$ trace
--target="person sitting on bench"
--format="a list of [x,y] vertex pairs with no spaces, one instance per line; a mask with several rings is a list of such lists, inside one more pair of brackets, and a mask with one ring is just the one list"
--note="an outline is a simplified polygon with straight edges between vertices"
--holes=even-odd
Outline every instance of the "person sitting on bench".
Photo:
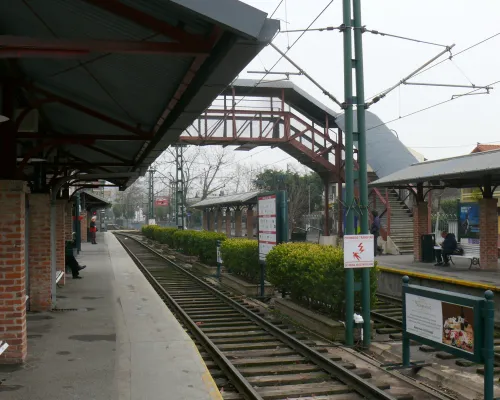
[[444,240],[441,244],[441,249],[435,249],[435,255],[437,263],[436,262],[435,266],[445,266],[445,267],[449,266],[449,256],[452,255],[457,248],[457,242],[454,234],[443,231],[441,235]]
[[83,278],[79,276],[79,271],[80,271],[86,268],[86,266],[84,265],[80,266],[78,262],[74,256],[72,255],[67,255],[66,258],[66,264],[70,267],[72,274],[73,279],[79,279]]

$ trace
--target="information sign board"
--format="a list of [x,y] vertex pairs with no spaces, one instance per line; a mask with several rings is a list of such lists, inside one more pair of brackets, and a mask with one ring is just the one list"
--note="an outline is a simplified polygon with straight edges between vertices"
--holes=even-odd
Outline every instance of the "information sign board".
[[344,268],[365,268],[374,266],[374,235],[344,235]]
[[267,255],[274,246],[278,243],[277,222],[277,195],[275,194],[264,196],[258,196],[258,221],[259,255],[259,261],[265,261]]

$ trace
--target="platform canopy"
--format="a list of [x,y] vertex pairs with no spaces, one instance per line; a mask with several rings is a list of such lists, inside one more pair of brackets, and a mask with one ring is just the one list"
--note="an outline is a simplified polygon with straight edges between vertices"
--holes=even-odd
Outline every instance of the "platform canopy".
[[[69,171],[106,174],[136,172],[143,175],[151,164],[211,103],[274,36],[279,28],[279,21],[267,19],[265,13],[237,0],[109,0],[45,0],[41,1],[0,1],[0,77],[2,85],[0,100],[0,114],[17,123],[13,128],[17,149],[17,168],[25,179],[33,179],[35,160],[46,169],[44,173],[59,175]],[[128,178],[107,179],[123,188],[137,179],[132,173]],[[3,151],[7,146],[15,148],[3,138]],[[8,160],[3,160],[1,167],[7,167]]]
[[253,205],[257,204],[257,196],[261,192],[257,191],[250,192],[239,194],[209,198],[201,201],[193,205],[192,208],[201,209],[223,207],[233,207],[249,205]]
[[469,188],[487,186],[495,186],[500,185],[500,150],[469,154],[462,156],[418,163],[379,179],[371,183],[370,186],[375,187],[397,188],[406,187],[413,184],[423,184],[427,183],[431,186],[455,188]]
[[87,211],[111,207],[111,204],[107,200],[100,196],[96,193],[89,190],[83,190],[81,193],[81,203]]

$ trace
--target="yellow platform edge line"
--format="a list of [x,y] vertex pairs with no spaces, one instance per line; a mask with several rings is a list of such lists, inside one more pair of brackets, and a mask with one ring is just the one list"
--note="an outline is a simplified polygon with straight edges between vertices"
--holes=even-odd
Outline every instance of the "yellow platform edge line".
[[480,289],[486,290],[490,290],[500,292],[500,287],[492,285],[483,284],[475,282],[470,282],[465,280],[450,278],[434,275],[412,271],[405,270],[391,267],[378,266],[379,271],[396,274],[403,275],[407,275],[408,277],[412,277],[431,280],[462,286]]

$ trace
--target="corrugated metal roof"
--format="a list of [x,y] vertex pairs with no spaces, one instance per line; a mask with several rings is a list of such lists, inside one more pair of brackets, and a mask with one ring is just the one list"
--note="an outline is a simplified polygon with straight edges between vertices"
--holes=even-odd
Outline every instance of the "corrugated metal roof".
[[391,187],[433,181],[442,181],[448,187],[476,187],[481,184],[482,178],[486,175],[491,176],[493,185],[500,184],[500,150],[497,150],[438,160],[415,164],[411,166],[372,182],[369,186],[380,187]]
[[[198,70],[188,79],[195,57],[186,55],[97,53],[85,54],[76,59],[63,57],[21,58],[16,62],[20,71],[0,68],[1,77],[22,76],[33,85],[70,100],[142,131],[151,132],[181,86],[189,88],[182,94],[177,96],[175,105],[152,141],[95,142],[95,146],[108,150],[112,145],[119,154],[130,160],[126,165],[134,165],[133,170],[143,172],[169,144],[175,142],[180,133],[191,123],[273,37],[280,26],[278,21],[266,19],[265,13],[236,0],[210,0],[210,2],[161,0],[123,0],[113,5],[103,3],[97,6],[80,0],[50,0],[25,2],[11,0],[0,2],[0,29],[4,35],[47,40],[65,39],[169,42],[173,40],[148,25],[148,17],[165,22],[186,32],[207,37],[218,27],[221,37]],[[72,134],[135,135],[129,131],[58,102],[43,104],[40,108],[45,131],[59,135]],[[109,157],[95,152],[88,152],[81,145],[64,145],[64,150],[75,156],[84,154],[89,163],[108,162]],[[134,12],[122,17],[118,10],[121,6],[131,7]],[[111,168],[117,172],[129,172],[131,167]],[[44,94],[28,94],[33,99],[42,99]],[[97,167],[87,172],[100,172]],[[108,5],[113,12],[105,10]]]
[[204,208],[218,206],[234,206],[248,203],[251,200],[257,197],[260,192],[257,191],[250,192],[232,195],[210,198],[201,201],[191,206],[194,208]]

